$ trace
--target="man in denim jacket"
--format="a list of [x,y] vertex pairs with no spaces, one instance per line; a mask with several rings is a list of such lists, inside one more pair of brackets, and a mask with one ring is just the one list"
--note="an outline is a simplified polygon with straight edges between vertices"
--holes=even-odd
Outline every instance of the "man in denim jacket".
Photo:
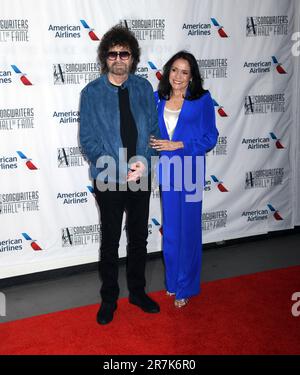
[[127,252],[127,280],[129,292],[129,302],[139,307],[147,313],[159,313],[159,305],[145,293],[145,265],[147,250],[149,203],[151,188],[151,156],[155,156],[156,151],[149,147],[149,137],[160,137],[156,108],[151,84],[145,79],[134,75],[139,61],[140,53],[138,42],[132,32],[122,26],[114,26],[103,36],[98,49],[98,56],[101,66],[101,76],[90,83],[82,90],[80,108],[80,143],[90,163],[96,198],[100,210],[102,237],[101,245],[100,270],[102,281],[101,294],[102,302],[97,315],[98,324],[109,324],[113,319],[119,294],[118,277],[118,251],[124,210],[127,214],[128,245]]

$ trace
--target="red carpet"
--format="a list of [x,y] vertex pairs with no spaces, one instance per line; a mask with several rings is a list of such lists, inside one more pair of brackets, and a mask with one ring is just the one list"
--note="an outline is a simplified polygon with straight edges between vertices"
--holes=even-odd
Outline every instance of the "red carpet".
[[300,292],[300,266],[293,267],[216,281],[203,284],[201,295],[193,298],[188,306],[180,310],[174,308],[170,297],[165,296],[164,292],[156,292],[151,294],[161,305],[161,314],[145,314],[136,307],[129,304],[127,299],[120,299],[114,321],[106,326],[99,326],[95,321],[98,304],[6,323],[0,324],[0,354],[171,354],[300,354],[300,317],[293,317],[291,310],[293,303],[291,297],[294,292]]

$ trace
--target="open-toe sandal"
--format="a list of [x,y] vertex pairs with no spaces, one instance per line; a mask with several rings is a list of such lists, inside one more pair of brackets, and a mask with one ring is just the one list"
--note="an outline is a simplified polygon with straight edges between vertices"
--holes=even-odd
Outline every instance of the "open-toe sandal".
[[185,298],[181,299],[175,299],[174,304],[176,308],[181,308],[186,306],[187,305],[189,300],[187,299],[189,298]]

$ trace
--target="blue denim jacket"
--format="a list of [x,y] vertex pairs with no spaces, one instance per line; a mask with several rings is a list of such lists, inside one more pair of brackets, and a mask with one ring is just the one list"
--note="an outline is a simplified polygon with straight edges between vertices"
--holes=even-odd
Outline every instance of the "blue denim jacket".
[[[91,177],[96,179],[100,171],[106,168],[96,168],[98,158],[105,156],[113,158],[116,164],[116,180],[110,176],[108,181],[125,183],[129,168],[124,153],[119,151],[123,146],[120,133],[120,118],[118,88],[110,84],[106,73],[90,83],[81,91],[80,114],[80,142],[84,152],[90,162],[91,168]],[[128,88],[131,111],[135,121],[138,133],[136,150],[137,160],[139,160],[138,156],[143,156],[148,162],[148,170],[150,173],[150,157],[156,155],[156,151],[149,147],[149,138],[151,134],[160,139],[160,133],[158,123],[158,116],[151,84],[145,79],[136,75],[130,74],[128,79],[121,85]]]

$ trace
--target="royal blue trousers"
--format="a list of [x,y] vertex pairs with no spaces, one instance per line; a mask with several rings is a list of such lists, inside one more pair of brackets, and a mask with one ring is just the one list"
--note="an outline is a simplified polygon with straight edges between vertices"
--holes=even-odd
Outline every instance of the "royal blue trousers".
[[166,287],[168,291],[176,294],[176,299],[187,298],[200,293],[200,280],[202,253],[202,224],[201,220],[202,214],[202,201],[198,202],[186,202],[186,191],[173,191],[162,191],[163,237],[163,251],[166,274]]

